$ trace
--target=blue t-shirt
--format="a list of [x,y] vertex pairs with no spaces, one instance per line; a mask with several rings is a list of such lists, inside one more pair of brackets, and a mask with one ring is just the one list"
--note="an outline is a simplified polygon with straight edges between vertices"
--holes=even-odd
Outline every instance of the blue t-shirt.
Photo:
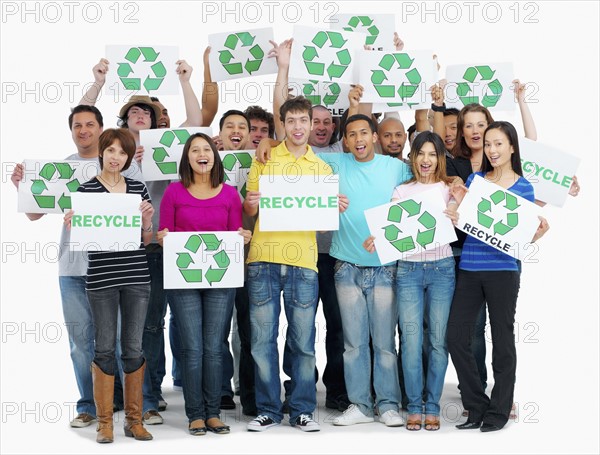
[[[471,235],[467,235],[463,248],[459,265],[459,269],[467,271],[518,271],[517,260],[513,257],[494,248],[488,245]],[[532,202],[535,201],[533,186],[524,177],[521,177],[507,190]],[[481,171],[470,175],[465,185],[469,187],[476,175],[483,177],[484,175]]]
[[351,153],[329,153],[317,155],[331,166],[335,174],[339,174],[339,191],[348,197],[349,201],[348,209],[340,215],[340,223],[339,230],[334,232],[329,255],[341,260],[362,266],[382,266],[376,253],[368,253],[362,246],[364,240],[371,235],[364,214],[365,210],[390,202],[394,188],[412,177],[411,169],[405,163],[396,158],[375,154],[373,160],[366,162],[358,162]]

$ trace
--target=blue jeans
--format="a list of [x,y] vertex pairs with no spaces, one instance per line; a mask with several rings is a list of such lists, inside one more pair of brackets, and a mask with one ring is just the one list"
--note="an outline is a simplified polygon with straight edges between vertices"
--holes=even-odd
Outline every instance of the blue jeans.
[[139,369],[145,363],[142,348],[142,338],[150,291],[150,284],[140,284],[138,285],[125,285],[87,292],[94,323],[95,335],[95,350],[94,361],[106,375],[115,375],[115,353],[117,341],[118,321],[120,313],[121,331],[120,336],[121,352],[121,359],[124,373],[131,373]]
[[[441,396],[448,363],[448,354],[446,340],[446,331],[455,285],[454,259],[451,257],[435,261],[421,262],[398,261],[396,284],[399,320],[402,333],[401,351],[405,388],[408,400],[408,414],[422,414],[423,388],[425,384],[425,413],[429,415],[440,415],[439,403]],[[426,349],[427,367],[426,376],[423,371],[424,319],[427,325],[427,335]]]
[[181,344],[181,364],[185,409],[189,422],[199,419],[205,420],[219,416],[222,378],[222,340],[228,324],[232,317],[234,289],[180,289],[168,291],[168,297],[178,330]]
[[151,289],[143,336],[143,349],[147,364],[146,365],[145,375],[149,375],[149,380],[144,380],[144,393],[149,396],[153,396],[157,403],[161,396],[162,391],[161,387],[165,369],[164,364],[164,349],[165,345],[164,338],[164,320],[167,304],[166,296],[163,286],[163,252],[155,250],[154,252],[147,252],[148,265],[151,278]]
[[286,339],[290,349],[291,381],[291,392],[289,401],[290,415],[290,422],[294,422],[302,414],[313,414],[316,407],[315,360],[315,318],[318,299],[318,280],[316,271],[306,268],[272,263],[256,262],[248,265],[248,291],[250,304],[251,342],[251,350],[255,363],[255,383],[257,411],[259,415],[267,415],[277,423],[283,419],[279,368],[279,358],[277,340],[281,307],[280,295],[283,290],[284,308],[288,323]]
[[172,364],[171,373],[174,380],[182,381],[181,362],[181,342],[179,337],[179,333],[172,309],[171,305],[171,312],[169,320],[169,339],[172,355]]
[[372,417],[375,404],[371,392],[371,367],[370,338],[373,346],[373,385],[380,415],[389,410],[398,411],[400,398],[397,364],[397,356],[395,348],[395,327],[398,319],[394,285],[396,266],[363,267],[338,260],[335,267],[335,282],[342,322],[345,350],[343,357],[346,387],[349,401],[358,406],[361,412]]
[[93,394],[93,387],[91,369],[91,364],[94,357],[94,329],[91,311],[85,289],[86,276],[59,276],[59,281],[64,319],[69,338],[70,354],[74,369],[76,382],[78,387],[80,396],[76,404],[77,413],[87,413],[96,417],[96,412]]

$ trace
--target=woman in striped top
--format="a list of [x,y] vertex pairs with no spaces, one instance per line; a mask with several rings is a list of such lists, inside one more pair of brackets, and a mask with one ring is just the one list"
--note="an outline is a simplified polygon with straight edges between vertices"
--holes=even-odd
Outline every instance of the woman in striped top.
[[[516,366],[516,350],[514,336],[514,325],[517,299],[520,283],[520,276],[516,259],[489,246],[472,236],[467,236],[461,257],[457,282],[448,324],[448,346],[459,380],[463,404],[469,415],[467,422],[456,426],[460,429],[480,429],[484,432],[502,429],[508,420],[513,400]],[[484,149],[482,171],[470,175],[465,186],[454,187],[453,192],[459,203],[476,175],[480,176],[532,202],[535,200],[533,187],[522,175],[518,138],[515,128],[508,122],[499,121],[490,123],[482,138]],[[478,314],[487,302],[492,331],[494,386],[490,399],[485,393],[471,347],[472,334]],[[547,221],[539,216],[541,222],[531,242],[538,240],[549,228]]]
[[[151,241],[153,208],[145,185],[141,182],[124,177],[120,174],[130,166],[136,147],[132,134],[124,129],[106,129],[99,138],[99,150],[100,174],[79,187],[78,192],[97,193],[118,193],[139,194],[142,200],[140,207],[142,218],[141,238],[143,245],[134,251],[90,252],[86,283],[86,287],[95,329],[95,354],[92,365],[94,398],[97,410],[97,443],[113,442],[113,404],[117,323],[119,312],[121,317],[121,332],[120,337],[124,378],[125,423],[124,427],[125,435],[140,440],[150,440],[153,436],[142,426],[142,385],[144,376],[145,362],[142,350],[142,337],[150,290],[150,279],[144,246]],[[65,221],[69,226],[74,211],[70,211],[65,217]]]

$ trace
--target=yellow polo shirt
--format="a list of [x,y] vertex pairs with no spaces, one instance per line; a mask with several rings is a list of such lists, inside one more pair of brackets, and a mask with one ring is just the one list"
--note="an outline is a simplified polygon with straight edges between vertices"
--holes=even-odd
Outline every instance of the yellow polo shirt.
[[[247,263],[260,262],[267,262],[307,268],[317,271],[318,252],[315,231],[288,231],[261,232],[260,227],[260,211],[259,211],[248,255]],[[284,141],[271,151],[271,158],[267,163],[263,164],[254,159],[248,175],[247,191],[259,191],[259,180],[261,175],[292,175],[297,176],[326,175],[334,174],[331,167],[315,155],[311,147],[307,144],[307,152],[298,159],[288,150]]]

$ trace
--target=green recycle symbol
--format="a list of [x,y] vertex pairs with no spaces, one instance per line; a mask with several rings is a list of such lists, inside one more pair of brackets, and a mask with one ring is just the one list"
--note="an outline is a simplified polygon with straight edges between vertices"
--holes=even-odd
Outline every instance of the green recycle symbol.
[[493,218],[485,212],[492,212],[492,202],[495,207],[502,202],[505,201],[504,207],[509,211],[513,212],[520,206],[516,197],[508,192],[498,190],[491,194],[490,197],[491,201],[483,197],[477,208],[478,212],[478,223],[483,226],[489,229],[493,226],[493,230],[494,234],[505,235],[518,225],[518,213],[507,213],[506,218],[506,222],[500,221],[495,222],[494,218]]
[[322,97],[318,92],[318,81],[314,80],[311,80],[303,85],[303,95],[310,101],[312,105],[316,105],[333,106],[337,101],[341,91],[339,84],[335,83],[328,83],[325,89],[327,93]]
[[[379,96],[383,98],[395,98],[396,94],[403,99],[411,98],[417,90],[422,78],[416,67],[410,69],[414,61],[407,53],[396,53],[392,54],[387,54],[383,56],[379,63],[379,67],[384,69],[372,70],[371,81]],[[409,70],[405,72],[405,76],[409,84],[402,83],[398,89],[393,85],[383,83],[388,79],[385,73],[390,71],[397,63],[396,69]],[[408,103],[409,107],[418,103]],[[402,103],[393,103],[396,105],[402,105]]]
[[[425,211],[416,219],[426,230],[419,230],[415,240],[410,236],[398,238],[401,231],[394,223],[383,228],[385,237],[396,249],[402,253],[416,248],[416,244],[420,245],[424,248],[434,241],[435,233],[436,220],[429,212]],[[387,220],[396,223],[400,223],[406,212],[407,216],[404,218],[408,218],[419,215],[421,211],[421,204],[410,199],[399,203],[390,207],[388,214]]]
[[[229,75],[233,75],[242,74],[246,70],[250,74],[259,70],[265,54],[262,48],[257,44],[252,47],[255,37],[246,31],[228,35],[225,41],[224,46],[230,50],[226,50],[219,51],[219,60]],[[247,47],[251,46],[248,50],[253,59],[248,58],[243,66],[241,62],[231,62],[234,58],[233,54],[229,51],[235,49],[241,41],[241,47]]]
[[75,171],[68,163],[46,163],[40,171],[39,175],[43,179],[36,179],[32,180],[31,191],[36,202],[40,208],[53,209],[57,204],[63,212],[67,209],[71,209],[71,197],[63,193],[55,202],[55,196],[42,194],[47,188],[45,181],[51,181],[58,172],[58,180],[68,180],[66,186],[69,192],[76,192],[81,183],[76,179],[70,180]]
[[[212,287],[212,283],[220,282],[226,273],[231,261],[225,250],[218,251],[222,242],[215,234],[193,234],[188,239],[184,247],[188,251],[177,253],[176,264],[185,281],[189,283],[201,283],[205,279]],[[213,264],[209,264],[208,270],[204,271],[202,268],[190,268],[191,264],[196,264],[190,253],[196,254],[200,248],[203,242],[205,246],[205,251],[212,253],[212,258],[217,268],[212,267]]]
[[[330,48],[339,49],[336,53],[337,63],[331,62],[326,70],[331,81],[334,78],[340,78],[345,72],[352,60],[350,53],[347,49],[341,49],[347,40],[344,39],[341,33],[333,31],[319,31],[311,41],[317,48],[322,49],[329,40]],[[313,75],[324,76],[325,72],[325,63],[314,61],[319,55],[317,49],[313,46],[304,46],[304,50],[302,56],[304,63],[309,74]]]
[[[249,153],[245,152],[236,152],[234,153],[229,153],[225,155],[222,161],[225,170],[232,172],[235,166],[238,161],[240,165],[240,169],[250,169],[252,161],[252,157]],[[246,182],[243,186],[239,191],[244,199],[246,195]],[[231,179],[225,173],[225,181],[229,181]]]
[[147,92],[158,90],[166,75],[167,71],[164,65],[161,61],[156,61],[159,55],[152,47],[131,47],[124,58],[129,62],[122,62],[118,63],[117,75],[126,89],[131,90],[141,90],[143,80],[139,77],[130,77],[134,71],[131,64],[135,65],[140,61],[140,57],[143,56],[143,62],[157,62],[150,66],[153,78],[148,74],[143,82],[143,85]]
[[503,91],[503,86],[497,78],[493,80],[495,72],[488,66],[477,66],[467,68],[462,78],[469,82],[461,82],[457,84],[457,94],[463,105],[474,103],[480,104],[480,100],[478,96],[468,95],[472,91],[469,83],[473,84],[476,80],[485,81],[489,81],[485,88],[485,93],[481,100],[481,105],[487,108],[494,107],[498,102]]
[[369,35],[366,37],[365,44],[368,45],[373,45],[377,39],[379,34],[379,30],[376,25],[373,25],[373,19],[368,16],[354,16],[348,21],[347,27],[343,27],[343,30],[350,31],[357,31],[357,26],[359,31],[363,31],[365,27]]
[[177,174],[177,161],[169,161],[165,162],[165,159],[170,156],[165,148],[170,148],[173,144],[176,138],[179,140],[178,145],[183,145],[190,136],[189,132],[184,129],[182,130],[169,130],[164,132],[159,141],[159,143],[165,147],[153,147],[153,153],[152,157],[162,174]]

